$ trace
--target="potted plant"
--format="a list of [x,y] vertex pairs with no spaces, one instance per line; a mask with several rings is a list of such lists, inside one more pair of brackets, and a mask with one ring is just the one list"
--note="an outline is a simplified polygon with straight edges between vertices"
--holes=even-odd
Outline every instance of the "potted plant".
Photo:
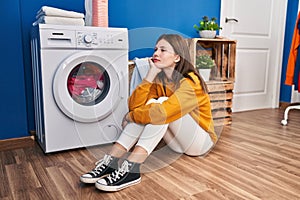
[[217,19],[214,17],[213,16],[210,20],[208,16],[205,16],[201,18],[203,19],[199,21],[199,25],[195,24],[194,25],[193,27],[199,32],[200,37],[205,38],[215,38],[216,34],[217,31],[223,28],[219,26],[216,21]]
[[205,81],[209,81],[211,70],[214,66],[215,68],[215,63],[213,59],[209,55],[205,54],[203,54],[196,57],[196,67],[198,70],[200,74]]

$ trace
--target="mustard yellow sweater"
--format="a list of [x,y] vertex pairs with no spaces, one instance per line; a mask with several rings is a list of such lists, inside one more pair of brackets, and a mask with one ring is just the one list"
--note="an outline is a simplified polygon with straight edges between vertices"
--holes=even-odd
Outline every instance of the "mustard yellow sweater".
[[[204,93],[199,80],[195,74],[192,71],[189,75],[193,78],[194,82],[187,78],[181,79],[179,87],[175,90],[174,84],[166,81],[166,85],[165,90],[162,83],[157,79],[152,83],[145,80],[135,89],[129,99],[129,114],[133,122],[141,124],[166,124],[178,119],[187,114],[190,114],[195,121],[205,130],[208,132],[213,142],[216,143],[217,139],[217,135],[215,134],[210,102],[209,95]],[[146,104],[148,100],[154,98],[156,99],[162,96],[166,96],[169,98],[161,104],[158,103]]]

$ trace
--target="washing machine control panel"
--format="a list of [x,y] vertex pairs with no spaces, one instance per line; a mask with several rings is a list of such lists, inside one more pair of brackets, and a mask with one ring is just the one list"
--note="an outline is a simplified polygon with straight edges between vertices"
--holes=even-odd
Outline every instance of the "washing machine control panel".
[[79,47],[83,47],[92,48],[97,47],[98,43],[97,37],[97,33],[91,33],[79,31],[77,33],[77,44]]
[[77,47],[82,48],[95,48],[99,49],[104,48],[127,48],[127,38],[126,40],[127,35],[124,33],[121,34],[117,32],[103,31],[94,32],[86,31],[77,31],[76,34],[76,39]]

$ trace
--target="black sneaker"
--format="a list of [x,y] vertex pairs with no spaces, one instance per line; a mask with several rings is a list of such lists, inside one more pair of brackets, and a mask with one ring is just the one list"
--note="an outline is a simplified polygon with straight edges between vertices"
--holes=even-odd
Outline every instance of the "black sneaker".
[[120,159],[111,156],[109,155],[105,155],[103,159],[95,163],[96,167],[91,171],[85,174],[84,174],[80,177],[80,181],[84,183],[94,183],[98,180],[110,174],[118,168],[118,160]]
[[138,163],[128,162],[130,161],[125,160],[120,168],[111,173],[110,175],[104,178],[98,180],[95,184],[96,188],[105,191],[118,191],[126,188],[133,185],[140,183],[141,179],[140,172],[140,164]]

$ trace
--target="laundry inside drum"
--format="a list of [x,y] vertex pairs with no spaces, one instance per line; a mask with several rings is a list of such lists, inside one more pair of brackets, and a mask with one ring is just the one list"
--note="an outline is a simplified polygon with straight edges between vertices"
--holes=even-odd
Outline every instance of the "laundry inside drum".
[[96,63],[92,62],[84,62],[74,67],[70,74],[69,74],[67,83],[68,91],[73,100],[78,103],[84,105],[89,106],[94,105],[102,101],[108,93],[110,85],[109,78],[108,74],[102,66]]

